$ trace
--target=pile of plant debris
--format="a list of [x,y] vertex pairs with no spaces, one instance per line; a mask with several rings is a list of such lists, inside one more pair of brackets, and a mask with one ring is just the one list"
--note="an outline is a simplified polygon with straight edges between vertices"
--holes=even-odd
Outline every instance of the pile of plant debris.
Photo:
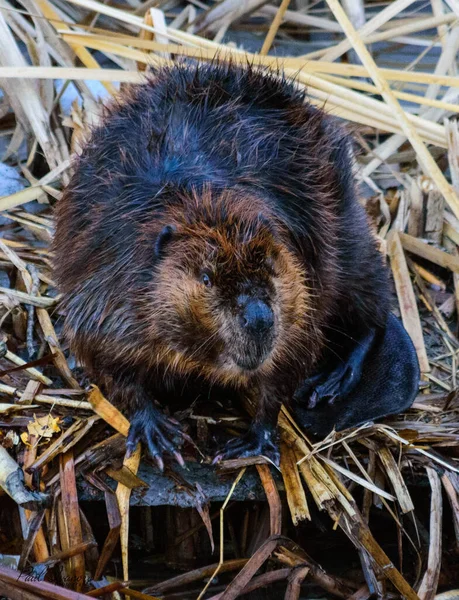
[[[459,403],[457,389],[459,287],[459,154],[457,53],[459,45],[459,3],[455,0],[362,2],[319,1],[212,0],[128,0],[123,4],[107,0],[0,0],[0,314],[2,335],[0,354],[0,596],[14,600],[106,598],[208,598],[229,600],[256,590],[266,590],[266,597],[305,598],[459,598],[459,591],[435,595],[459,587]],[[194,441],[183,448],[188,469],[169,463],[161,476],[139,449],[129,458],[124,457],[128,422],[83,375],[62,338],[62,316],[52,270],[53,205],[58,202],[71,171],[71,158],[100,117],[102,104],[127,84],[142,81],[150,65],[159,65],[185,57],[203,61],[228,59],[278,69],[307,89],[310,101],[344,121],[354,133],[358,149],[356,171],[365,204],[392,269],[395,307],[414,343],[422,372],[419,394],[411,409],[402,415],[317,439],[300,430],[285,407],[280,414],[281,470],[261,458],[226,461],[216,468],[210,465],[214,441],[243,432],[250,419],[245,411],[222,402],[202,402],[175,414]]]

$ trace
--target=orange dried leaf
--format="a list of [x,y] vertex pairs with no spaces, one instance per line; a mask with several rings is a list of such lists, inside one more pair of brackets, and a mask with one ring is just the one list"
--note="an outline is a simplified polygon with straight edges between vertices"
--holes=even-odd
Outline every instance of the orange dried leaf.
[[27,426],[28,432],[30,436],[35,436],[38,438],[50,438],[56,433],[60,432],[61,430],[58,424],[61,418],[57,417],[54,417],[50,414],[42,417],[36,417],[34,414],[34,420],[30,422]]

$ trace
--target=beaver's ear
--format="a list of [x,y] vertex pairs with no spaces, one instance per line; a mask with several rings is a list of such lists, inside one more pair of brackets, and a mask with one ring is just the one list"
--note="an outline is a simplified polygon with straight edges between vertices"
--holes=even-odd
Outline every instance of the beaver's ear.
[[157,258],[161,258],[164,252],[165,247],[171,240],[173,236],[176,231],[176,227],[172,225],[166,225],[160,232],[156,240],[155,245],[155,254]]

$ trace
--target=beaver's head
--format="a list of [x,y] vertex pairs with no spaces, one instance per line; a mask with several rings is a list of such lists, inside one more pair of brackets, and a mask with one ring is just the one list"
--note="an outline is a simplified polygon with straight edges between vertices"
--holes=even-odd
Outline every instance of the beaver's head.
[[308,327],[309,296],[304,273],[294,253],[286,246],[282,225],[269,214],[265,204],[256,198],[228,192],[215,196],[209,191],[188,196],[171,205],[155,237],[156,264],[152,287],[147,295],[143,311],[152,311],[152,335],[159,343],[158,358],[186,369],[191,367],[219,381],[238,381],[254,375],[271,372],[280,362],[284,367],[304,353],[303,344]]

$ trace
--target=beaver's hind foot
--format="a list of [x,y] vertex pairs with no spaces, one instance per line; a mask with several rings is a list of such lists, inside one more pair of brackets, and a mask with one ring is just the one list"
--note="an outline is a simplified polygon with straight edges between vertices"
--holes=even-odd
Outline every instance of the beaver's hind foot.
[[183,467],[185,465],[184,460],[179,450],[180,446],[187,437],[182,430],[178,422],[164,415],[152,405],[150,404],[136,412],[132,417],[126,445],[128,457],[132,454],[139,442],[144,443],[152,457],[161,471],[164,470],[163,454],[166,452],[174,456],[179,465]]
[[277,466],[279,466],[280,460],[280,456],[278,444],[278,435],[275,428],[271,428],[263,424],[257,424],[252,426],[248,432],[240,438],[232,439],[225,445],[224,449],[217,453],[213,461],[213,465],[223,460],[227,460],[237,458],[243,458],[255,456],[262,456],[268,459]]

